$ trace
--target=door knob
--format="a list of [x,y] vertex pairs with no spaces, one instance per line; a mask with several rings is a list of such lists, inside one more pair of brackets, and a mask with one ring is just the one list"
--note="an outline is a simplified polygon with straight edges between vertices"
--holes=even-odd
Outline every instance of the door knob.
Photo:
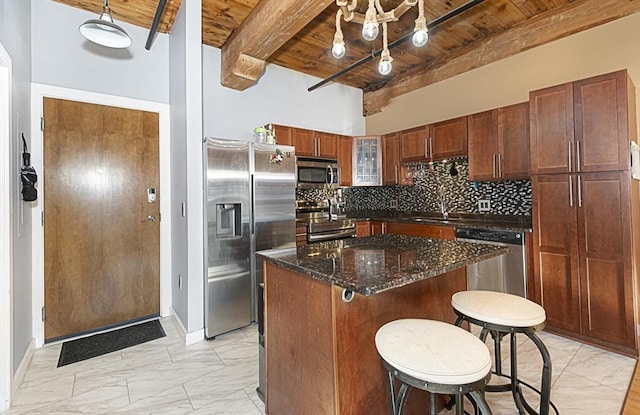
[[153,215],[148,215],[146,219],[141,221],[142,222],[154,222],[156,221],[156,217]]

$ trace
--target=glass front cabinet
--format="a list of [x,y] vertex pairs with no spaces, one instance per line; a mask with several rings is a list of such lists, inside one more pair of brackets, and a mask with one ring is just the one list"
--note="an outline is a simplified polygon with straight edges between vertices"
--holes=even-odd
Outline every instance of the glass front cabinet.
[[353,186],[378,186],[382,185],[382,153],[381,140],[380,136],[364,136],[360,137],[353,137],[353,147],[352,158],[353,156],[352,183]]

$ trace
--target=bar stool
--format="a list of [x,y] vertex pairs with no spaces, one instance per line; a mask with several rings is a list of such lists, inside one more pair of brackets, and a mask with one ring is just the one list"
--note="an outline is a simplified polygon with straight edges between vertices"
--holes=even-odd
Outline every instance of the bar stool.
[[[511,391],[518,410],[520,414],[528,413],[532,415],[548,415],[550,409],[551,359],[547,349],[535,332],[544,328],[546,321],[546,313],[541,306],[520,296],[500,292],[486,291],[464,291],[453,294],[452,299],[452,306],[458,318],[455,324],[459,326],[465,321],[483,328],[479,338],[484,342],[489,331],[494,339],[495,367],[494,374],[504,377],[510,377],[510,383],[501,385],[487,385],[486,392],[498,392]],[[517,375],[517,352],[516,333],[522,333],[532,340],[542,355],[543,367],[541,378],[541,391],[537,391],[540,395],[540,413],[536,412],[527,402],[523,395]],[[500,341],[505,334],[510,334],[510,376],[504,375],[502,371]]]
[[[491,411],[484,397],[484,389],[491,376],[491,357],[486,345],[466,330],[444,322],[420,319],[401,319],[387,323],[378,330],[375,336],[376,349],[387,372],[386,386],[389,398],[389,413],[393,415],[401,415],[409,386],[430,392],[430,415],[436,415],[437,411],[435,394],[445,394],[455,396],[456,415],[462,415],[464,410],[462,396],[466,394],[482,415],[491,415]],[[397,397],[395,393],[394,381],[395,377],[401,382]]]

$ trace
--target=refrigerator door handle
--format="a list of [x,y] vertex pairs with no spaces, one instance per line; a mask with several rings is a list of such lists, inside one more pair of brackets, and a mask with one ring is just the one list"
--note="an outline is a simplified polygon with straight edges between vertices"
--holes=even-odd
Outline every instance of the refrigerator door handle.
[[255,234],[255,197],[254,174],[251,174],[250,177],[250,202],[249,202],[251,206],[250,213],[250,234],[253,235]]

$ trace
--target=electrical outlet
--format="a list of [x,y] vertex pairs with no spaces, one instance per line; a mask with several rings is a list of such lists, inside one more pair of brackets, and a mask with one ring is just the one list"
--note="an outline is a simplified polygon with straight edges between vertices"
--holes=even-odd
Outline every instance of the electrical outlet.
[[490,200],[486,199],[480,199],[482,200],[478,200],[478,208],[479,212],[489,212],[491,209],[491,205]]
[[398,206],[398,200],[396,199],[391,199],[390,202],[389,207],[392,208],[397,208]]

